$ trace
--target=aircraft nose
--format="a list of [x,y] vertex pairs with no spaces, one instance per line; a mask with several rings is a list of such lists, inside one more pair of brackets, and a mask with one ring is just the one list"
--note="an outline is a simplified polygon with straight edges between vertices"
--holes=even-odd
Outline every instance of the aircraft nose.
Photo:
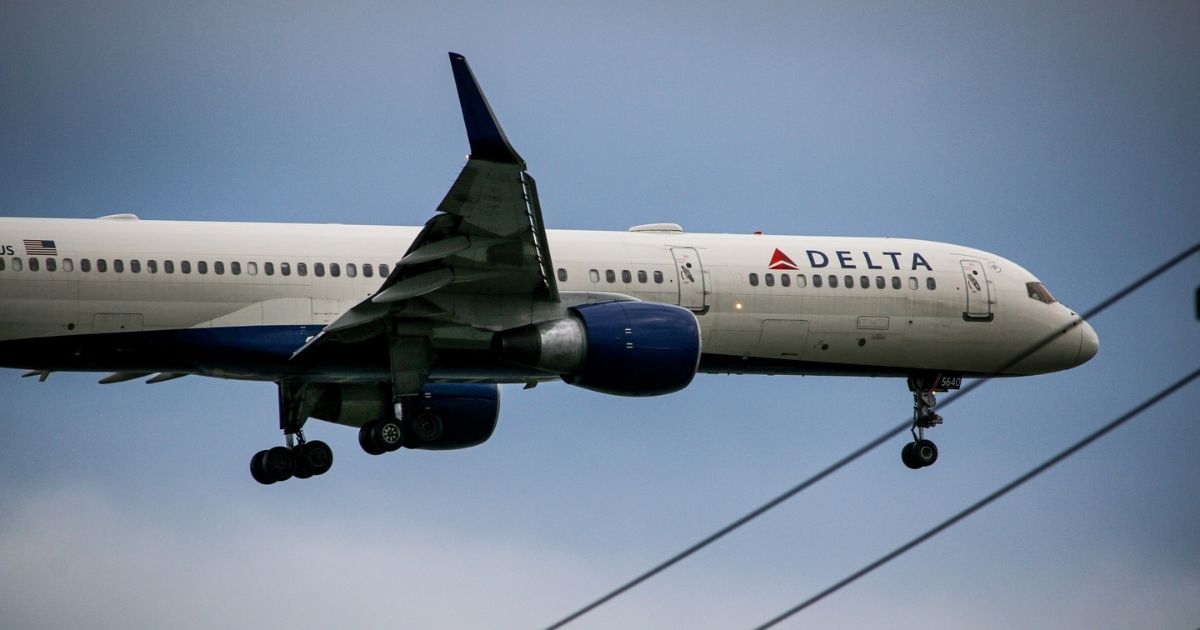
[[1080,327],[1081,331],[1081,336],[1076,365],[1080,365],[1088,361],[1098,353],[1099,345],[1099,339],[1097,334],[1093,328],[1086,322],[1082,322]]

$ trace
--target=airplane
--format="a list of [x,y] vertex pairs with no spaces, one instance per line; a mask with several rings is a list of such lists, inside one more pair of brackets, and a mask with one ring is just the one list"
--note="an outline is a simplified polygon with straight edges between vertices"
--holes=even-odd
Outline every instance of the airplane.
[[1031,272],[996,254],[954,244],[909,239],[689,233],[676,223],[644,224],[621,231],[546,230],[534,179],[503,131],[463,55],[449,54],[470,148],[469,159],[431,218],[421,227],[141,220],[131,213],[90,219],[0,218],[0,366],[24,369],[41,380],[58,371],[108,372],[101,384],[143,379],[154,384],[189,375],[276,383],[282,444],[253,454],[250,474],[264,485],[328,472],[334,458],[328,445],[303,435],[309,418],[358,428],[361,448],[372,456],[407,448],[440,450],[472,447],[490,439],[499,418],[499,384],[535,385],[557,380],[605,394],[654,397],[686,388],[696,373],[905,377],[913,400],[912,440],[900,452],[903,463],[914,470],[934,464],[939,451],[923,432],[941,423],[934,394],[960,387],[963,378],[991,376],[1023,350],[1056,333],[1053,342],[1002,370],[1003,377],[1040,374],[1081,366],[1098,352],[1099,340],[1091,326],[1054,297]]

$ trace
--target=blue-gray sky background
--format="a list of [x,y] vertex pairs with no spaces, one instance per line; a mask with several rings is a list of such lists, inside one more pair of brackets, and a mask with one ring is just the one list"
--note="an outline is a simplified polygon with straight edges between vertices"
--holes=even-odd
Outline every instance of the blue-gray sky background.
[[[618,230],[649,221],[680,221],[689,231],[919,237],[996,251],[1032,270],[1068,305],[1083,310],[1200,238],[1200,5],[1195,2],[995,3],[633,3],[443,2],[395,3],[6,3],[0,6],[0,215],[84,218],[129,211],[143,218],[417,224],[427,219],[460,169],[467,144],[445,52],[466,54],[507,133],[537,178],[548,227]],[[307,433],[332,444],[337,462],[327,476],[262,488],[247,473],[249,455],[278,441],[274,386],[189,378],[158,385],[96,385],[97,375],[56,374],[43,384],[0,370],[0,619],[11,628],[260,627],[267,625],[532,628],[553,621],[818,470],[906,416],[911,402],[902,380],[700,376],[685,392],[646,401],[608,397],[561,385],[504,389],[502,422],[490,443],[460,452],[365,456],[350,429],[314,422]],[[750,627],[797,603],[992,490],[1195,367],[1200,335],[1193,307],[1200,265],[1193,259],[1092,322],[1101,337],[1101,354],[1076,371],[989,384],[944,412],[948,422],[932,434],[943,452],[936,467],[912,473],[899,462],[900,438],[718,544],[581,620],[576,627]],[[793,619],[787,627],[1194,627],[1200,624],[1200,387],[1193,386],[976,516]]]

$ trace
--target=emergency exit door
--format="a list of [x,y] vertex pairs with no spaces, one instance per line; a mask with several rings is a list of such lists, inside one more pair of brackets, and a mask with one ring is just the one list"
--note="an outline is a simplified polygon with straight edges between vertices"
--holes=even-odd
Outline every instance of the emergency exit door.
[[705,279],[699,256],[695,248],[672,248],[671,251],[675,262],[678,287],[678,305],[696,311],[706,311]]

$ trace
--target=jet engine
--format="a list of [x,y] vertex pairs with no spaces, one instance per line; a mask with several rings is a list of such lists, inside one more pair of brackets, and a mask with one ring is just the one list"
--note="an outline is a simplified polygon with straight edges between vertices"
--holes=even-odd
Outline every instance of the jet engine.
[[570,316],[528,325],[498,333],[493,340],[494,349],[502,360],[560,375],[568,383],[603,393],[628,396],[651,396],[675,392],[689,385],[697,370],[701,352],[700,326],[691,311],[678,306],[638,301],[621,301],[571,307]]

